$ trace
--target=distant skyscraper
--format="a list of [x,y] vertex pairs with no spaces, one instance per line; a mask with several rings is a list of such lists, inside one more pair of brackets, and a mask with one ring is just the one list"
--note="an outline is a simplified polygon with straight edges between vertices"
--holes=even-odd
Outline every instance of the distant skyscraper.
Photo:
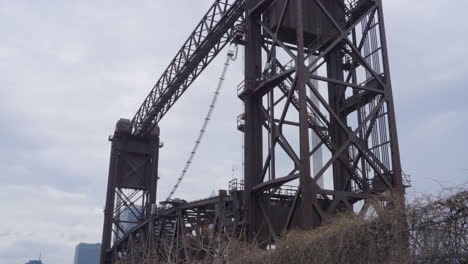
[[74,264],[99,264],[100,260],[100,254],[101,244],[91,244],[81,243],[76,246],[75,251]]
[[140,222],[139,218],[141,217],[143,209],[141,205],[134,205],[134,206],[126,208],[122,211],[121,212],[119,217],[120,223],[122,230],[118,230],[116,235],[114,235],[114,242],[118,240],[125,234],[138,225]]
[[141,205],[135,205],[133,208],[129,209],[128,208],[124,210],[121,214],[120,219],[123,223],[122,225],[126,233],[132,229],[139,224],[139,219],[142,213],[143,209]]
[[31,260],[26,263],[27,264],[45,264],[40,260]]

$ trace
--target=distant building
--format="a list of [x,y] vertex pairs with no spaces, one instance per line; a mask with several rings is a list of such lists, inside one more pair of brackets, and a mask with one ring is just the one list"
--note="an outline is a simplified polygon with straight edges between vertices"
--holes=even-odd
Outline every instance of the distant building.
[[101,244],[97,243],[98,244],[93,244],[79,243],[75,248],[74,264],[99,264],[100,260],[100,254]]
[[119,219],[121,221],[120,226],[121,226],[123,230],[118,230],[117,232],[117,236],[114,236],[114,242],[118,240],[124,235],[135,227],[140,223],[140,219],[139,219],[142,215],[142,213],[143,209],[141,205],[134,205],[134,206],[126,208],[123,209],[120,214]]
[[30,260],[25,264],[45,264],[40,260]]
[[139,217],[140,218],[141,217],[143,208],[139,205],[135,205],[135,206],[131,208],[127,208],[122,212],[120,216],[120,220],[123,222],[122,225],[126,233],[132,229],[140,223]]

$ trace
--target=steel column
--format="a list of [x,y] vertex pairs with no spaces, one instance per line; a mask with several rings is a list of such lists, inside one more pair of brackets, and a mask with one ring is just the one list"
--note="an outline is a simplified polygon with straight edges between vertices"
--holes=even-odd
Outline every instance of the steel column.
[[297,25],[296,29],[297,47],[296,70],[297,85],[292,89],[297,89],[299,94],[299,128],[300,162],[300,180],[302,199],[302,222],[303,228],[311,228],[313,225],[313,205],[316,198],[317,190],[313,185],[311,175],[310,158],[309,135],[309,130],[307,106],[307,97],[308,97],[306,84],[308,77],[305,64],[304,43],[303,8],[303,0],[296,0],[296,10]]
[[[259,194],[252,191],[253,187],[260,183],[263,165],[262,164],[263,158],[262,149],[263,145],[262,124],[263,120],[260,106],[262,106],[262,97],[252,92],[257,88],[257,79],[261,77],[262,67],[262,53],[261,46],[262,42],[261,33],[261,27],[257,22],[259,15],[252,14],[246,16],[246,25],[245,66],[245,88],[247,95],[244,100],[245,114],[245,125],[244,148],[245,165],[244,169],[245,195],[244,200],[245,220],[248,224],[247,229],[248,238],[252,240],[257,237],[261,227],[262,218],[260,206],[261,198]],[[246,7],[247,13],[259,3],[259,0],[246,0]]]

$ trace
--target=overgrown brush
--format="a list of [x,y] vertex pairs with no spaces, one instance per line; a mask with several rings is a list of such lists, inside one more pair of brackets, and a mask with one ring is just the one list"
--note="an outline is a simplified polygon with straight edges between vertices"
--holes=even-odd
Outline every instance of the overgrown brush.
[[422,197],[407,205],[404,210],[383,210],[378,206],[374,206],[373,213],[364,218],[351,214],[338,215],[327,224],[310,231],[292,231],[279,239],[272,250],[260,250],[255,244],[242,242],[239,240],[213,234],[208,234],[202,242],[193,237],[182,241],[179,246],[166,245],[168,254],[163,257],[152,254],[137,260],[133,258],[128,258],[121,264],[173,264],[177,263],[216,264],[281,264],[289,263],[326,264],[370,264],[374,263],[385,264],[401,263],[428,264],[448,263],[452,264],[468,263],[468,191],[464,188],[451,191],[449,195],[445,193],[436,197]]

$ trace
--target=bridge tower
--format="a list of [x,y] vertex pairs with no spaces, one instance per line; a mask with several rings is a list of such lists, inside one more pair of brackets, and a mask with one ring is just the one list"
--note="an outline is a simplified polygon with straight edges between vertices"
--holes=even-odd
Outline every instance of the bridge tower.
[[[244,204],[248,238],[270,242],[290,228],[312,228],[320,225],[336,212],[347,211],[364,214],[369,207],[368,199],[377,193],[392,192],[401,198],[405,193],[401,168],[383,13],[381,0],[294,0],[278,1],[246,0],[245,67],[245,80],[239,96],[243,101],[245,108],[243,132],[245,133]],[[277,197],[280,191],[286,184],[292,184],[298,189],[293,199]],[[312,169],[311,158],[318,150],[324,153],[324,166]],[[322,140],[319,144],[312,145],[309,138],[312,131]],[[323,187],[318,184],[319,179],[326,183]],[[285,166],[289,166],[289,171],[285,171]]]
[[129,231],[151,215],[152,205],[156,204],[156,195],[158,176],[159,136],[159,128],[155,127],[149,134],[141,136],[132,135],[132,124],[130,120],[126,119],[121,119],[117,122],[114,134],[109,139],[112,143],[111,150],[106,201],[104,212],[104,219],[101,250],[101,263],[112,263],[113,256],[111,250],[114,241],[122,239]]

